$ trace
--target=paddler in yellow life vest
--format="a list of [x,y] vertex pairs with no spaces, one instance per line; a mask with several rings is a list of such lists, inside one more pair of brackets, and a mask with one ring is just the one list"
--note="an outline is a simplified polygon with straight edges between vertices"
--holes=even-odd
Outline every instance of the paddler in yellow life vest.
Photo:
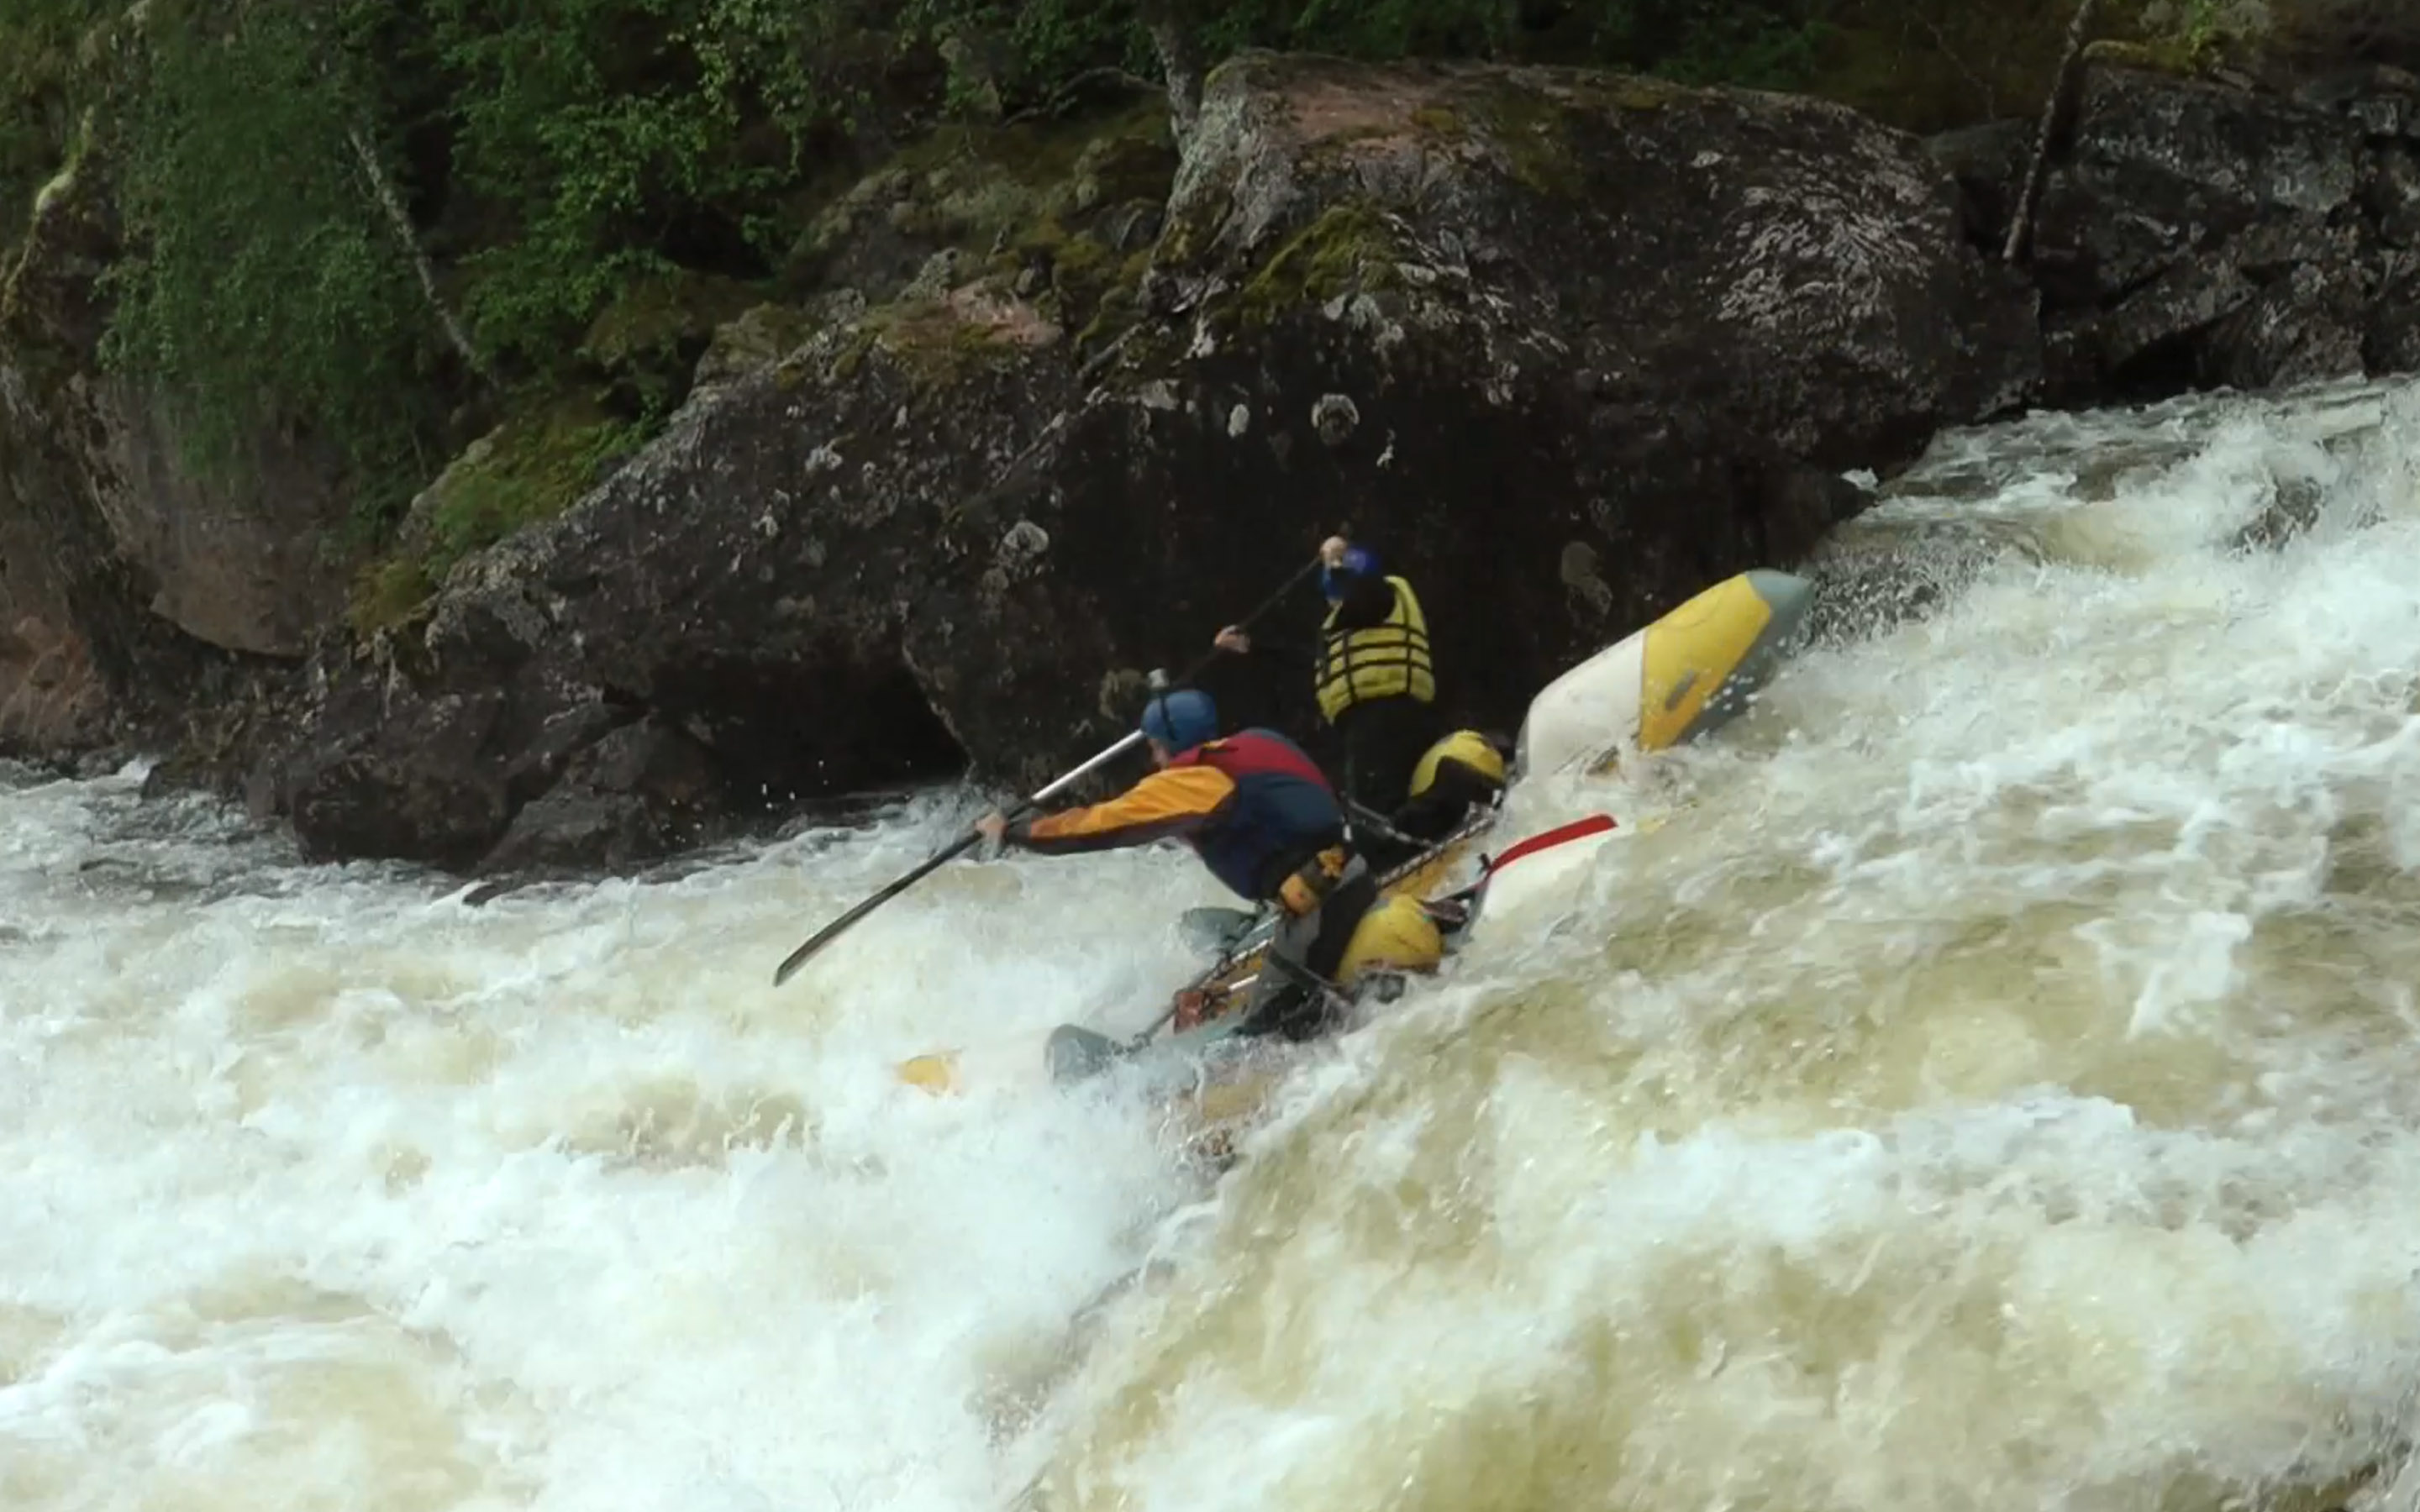
[[[1313,689],[1322,719],[1342,744],[1342,791],[1352,802],[1375,814],[1388,814],[1405,801],[1415,767],[1436,733],[1435,684],[1424,615],[1416,594],[1404,578],[1381,575],[1375,554],[1337,535],[1322,543],[1322,591],[1330,607],[1321,631],[1321,647],[1314,665]],[[1241,628],[1229,625],[1216,637],[1216,646],[1230,653],[1249,654],[1252,641]]]

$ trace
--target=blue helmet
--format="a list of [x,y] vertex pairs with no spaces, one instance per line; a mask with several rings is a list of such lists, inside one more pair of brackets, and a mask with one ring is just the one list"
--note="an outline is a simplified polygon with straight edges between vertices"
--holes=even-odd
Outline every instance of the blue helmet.
[[1343,553],[1342,563],[1336,568],[1322,567],[1321,581],[1323,595],[1332,601],[1342,598],[1345,579],[1355,577],[1375,575],[1379,569],[1378,560],[1373,551],[1359,546],[1348,546]]
[[1214,701],[1199,689],[1185,688],[1156,696],[1148,703],[1140,722],[1141,733],[1179,754],[1217,736],[1218,730],[1218,718]]

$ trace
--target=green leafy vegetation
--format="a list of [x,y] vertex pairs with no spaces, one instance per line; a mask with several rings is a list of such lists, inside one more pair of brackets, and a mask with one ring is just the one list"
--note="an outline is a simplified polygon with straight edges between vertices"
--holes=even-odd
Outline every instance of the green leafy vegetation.
[[[572,501],[603,460],[643,442],[680,402],[716,323],[851,277],[848,248],[883,230],[963,248],[976,269],[1008,274],[1084,347],[1126,317],[1153,224],[1137,210],[1162,194],[1172,160],[1167,133],[1134,124],[1160,110],[1160,42],[1184,39],[1205,67],[1245,46],[1311,50],[1362,58],[1470,58],[1608,66],[1683,83],[1811,90],[1917,131],[2038,111],[2075,0],[12,0],[0,13],[0,252],[21,242],[39,194],[73,163],[82,192],[106,194],[123,247],[107,277],[106,363],[170,405],[198,469],[240,472],[267,438],[306,447],[350,481],[357,555],[396,550],[407,507],[473,440],[489,438],[499,461],[416,517],[408,561],[380,561],[364,581],[387,619],[462,553]],[[2285,38],[2304,59],[2420,46],[2403,0],[2117,0],[2095,28],[2195,65],[2247,37]],[[1246,305],[1317,295],[1383,231],[1342,222],[1312,227],[1264,272]],[[886,162],[901,188],[867,192]]]
[[449,170],[473,207],[474,241],[460,261],[472,315],[482,347],[531,372],[544,372],[595,315],[631,285],[686,268],[759,275],[768,272],[788,234],[785,199],[808,176],[821,134],[845,129],[857,96],[828,60],[847,57],[846,32],[859,29],[841,6],[780,0],[540,0],[507,8],[481,0],[426,0],[426,17],[456,127]]
[[588,395],[573,393],[517,412],[455,459],[414,503],[413,516],[403,524],[410,547],[369,566],[355,584],[349,620],[361,635],[407,620],[459,560],[559,511],[593,487],[640,440],[643,427],[613,415]]
[[381,213],[372,185],[374,100],[355,67],[370,0],[309,10],[265,6],[223,14],[157,0],[150,44],[116,125],[114,193],[129,236],[126,255],[104,280],[116,309],[102,355],[109,366],[147,381],[178,418],[196,468],[225,476],[239,471],[262,435],[287,429],[325,444],[350,474],[372,518],[398,508],[429,453],[428,373],[439,332],[412,277],[410,248]]
[[0,14],[0,251],[18,239],[39,188],[64,167],[80,134],[85,69],[79,59],[80,44],[105,8],[96,0],[12,0]]

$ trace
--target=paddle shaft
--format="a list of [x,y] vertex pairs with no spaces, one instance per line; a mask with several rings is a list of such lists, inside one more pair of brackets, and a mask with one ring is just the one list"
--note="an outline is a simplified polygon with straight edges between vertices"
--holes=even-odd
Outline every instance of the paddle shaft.
[[[862,918],[977,843],[982,837],[978,831],[970,830],[956,841],[844,914],[794,950],[777,969],[774,983],[780,986],[820,949]],[[1011,816],[1040,806],[1065,789],[1122,755],[1145,738],[1139,731],[1131,733],[1025,799]]]
[[1354,825],[1390,842],[1423,847],[1430,843],[1395,828],[1386,818],[1348,796],[1343,802],[1349,818]]
[[[970,829],[955,841],[859,903],[797,948],[777,968],[773,985],[780,986],[819,950],[863,918],[980,841],[981,832]],[[1133,748],[1146,737],[1138,730],[1023,800],[1008,816],[1013,819],[1041,805]],[[1315,555],[1238,624],[1238,628],[1249,627],[1279,606],[1321,562]],[[1189,666],[1179,682],[1189,683],[1220,654],[1214,650]]]

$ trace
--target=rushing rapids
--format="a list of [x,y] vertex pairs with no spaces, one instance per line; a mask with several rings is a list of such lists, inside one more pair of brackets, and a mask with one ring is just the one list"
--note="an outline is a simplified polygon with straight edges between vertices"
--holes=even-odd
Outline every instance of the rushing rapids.
[[[2420,1344],[2420,388],[2369,385],[2040,420],[1946,438],[1819,562],[1822,633],[1719,737],[1621,772],[1523,791],[1525,820],[1609,807],[1639,831],[1606,852],[1587,904],[1549,938],[1488,937],[1369,1029],[1307,1056],[1219,1185],[1173,1153],[1159,1111],[1117,1086],[927,1098],[890,1074],[898,1057],[939,1042],[1026,1055],[1061,1020],[1130,1031],[1196,964],[1168,925],[1216,887],[1170,853],[952,865],[885,908],[778,992],[769,968],[805,933],[931,850],[984,800],[954,792],[648,881],[533,889],[471,907],[466,887],[397,868],[313,868],[200,802],[138,802],[139,770],[80,784],[0,769],[0,1493],[10,1508],[935,1509],[1073,1508],[2217,1508],[2378,1501],[2407,1452]],[[1148,1279],[1069,1320],[1149,1258]]]

